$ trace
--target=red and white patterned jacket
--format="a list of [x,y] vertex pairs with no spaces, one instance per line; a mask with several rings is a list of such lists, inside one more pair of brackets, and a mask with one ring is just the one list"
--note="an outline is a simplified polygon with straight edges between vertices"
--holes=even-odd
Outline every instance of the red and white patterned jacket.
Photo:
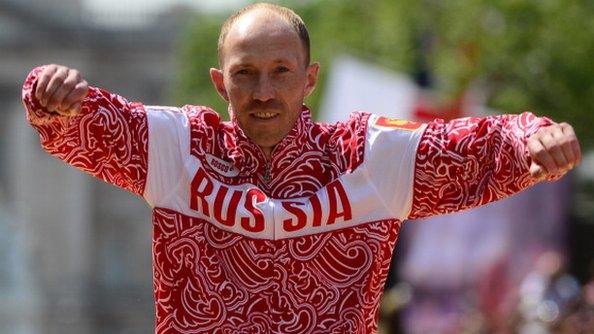
[[222,122],[216,112],[202,106],[185,106],[181,108],[143,106],[97,88],[91,88],[79,116],[69,118],[50,114],[40,106],[33,94],[40,67],[32,71],[22,89],[28,120],[38,130],[44,150],[70,164],[103,180],[143,196],[153,209],[153,271],[157,333],[373,333],[377,331],[378,307],[401,223],[405,220],[474,207],[515,193],[534,183],[528,173],[529,159],[526,149],[526,138],[550,121],[529,114],[459,119],[446,123],[439,120],[426,124],[394,120],[362,112],[352,113],[346,122],[331,125],[313,122],[306,107],[291,132],[274,149],[268,162],[259,147],[249,140],[235,122]]

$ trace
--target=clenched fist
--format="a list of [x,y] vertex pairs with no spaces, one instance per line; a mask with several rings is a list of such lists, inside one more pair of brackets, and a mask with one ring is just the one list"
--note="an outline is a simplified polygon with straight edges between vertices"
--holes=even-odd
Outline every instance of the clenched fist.
[[528,139],[528,150],[532,160],[532,164],[530,167],[530,174],[535,178],[542,179],[548,176],[560,176],[564,174],[581,162],[581,152],[578,140],[571,125],[564,123],[550,125],[540,129]]
[[45,67],[39,77],[35,92],[35,96],[39,101],[41,105],[51,112],[55,112],[61,115],[68,116],[77,115],[80,111],[81,104],[88,92],[88,84],[81,76],[78,70],[59,65],[52,64]]

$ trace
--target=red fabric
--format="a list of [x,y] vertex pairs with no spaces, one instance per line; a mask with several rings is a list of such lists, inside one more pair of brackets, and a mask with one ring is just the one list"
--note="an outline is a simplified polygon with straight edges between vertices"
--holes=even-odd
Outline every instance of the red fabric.
[[531,161],[526,148],[527,139],[541,127],[550,125],[551,121],[545,118],[539,118],[530,113],[524,113],[520,115],[506,115],[477,118],[470,117],[453,120],[447,123],[442,120],[436,120],[428,124],[418,148],[415,172],[413,205],[409,218],[413,219],[463,210],[491,202],[522,190],[536,182],[529,176],[528,169]]
[[146,181],[148,157],[148,130],[146,114],[142,105],[137,103],[130,103],[121,97],[97,88],[91,88],[81,108],[81,114],[75,117],[65,117],[50,113],[42,107],[34,95],[37,79],[44,67],[40,67],[33,70],[24,83],[22,95],[24,105],[27,111],[27,118],[39,134],[42,146],[50,154],[100,179],[138,194],[142,195]]

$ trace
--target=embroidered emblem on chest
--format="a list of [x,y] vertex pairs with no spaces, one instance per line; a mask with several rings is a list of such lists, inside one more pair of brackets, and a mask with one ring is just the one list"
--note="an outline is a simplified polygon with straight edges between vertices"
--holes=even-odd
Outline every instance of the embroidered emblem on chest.
[[210,154],[206,154],[206,160],[210,167],[219,174],[223,176],[230,177],[234,177],[239,175],[240,170],[230,162],[226,161],[215,156]]

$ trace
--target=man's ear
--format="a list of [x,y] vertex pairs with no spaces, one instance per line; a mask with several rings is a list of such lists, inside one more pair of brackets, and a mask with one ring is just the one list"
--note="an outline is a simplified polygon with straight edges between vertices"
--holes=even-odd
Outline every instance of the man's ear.
[[318,75],[320,67],[320,64],[317,62],[314,63],[308,66],[307,71],[307,81],[304,90],[304,96],[307,97],[312,93],[316,86],[318,79]]
[[225,101],[229,102],[229,98],[226,89],[224,85],[224,78],[222,70],[217,69],[215,68],[211,68],[210,70],[210,74],[211,80],[216,89],[219,94]]

